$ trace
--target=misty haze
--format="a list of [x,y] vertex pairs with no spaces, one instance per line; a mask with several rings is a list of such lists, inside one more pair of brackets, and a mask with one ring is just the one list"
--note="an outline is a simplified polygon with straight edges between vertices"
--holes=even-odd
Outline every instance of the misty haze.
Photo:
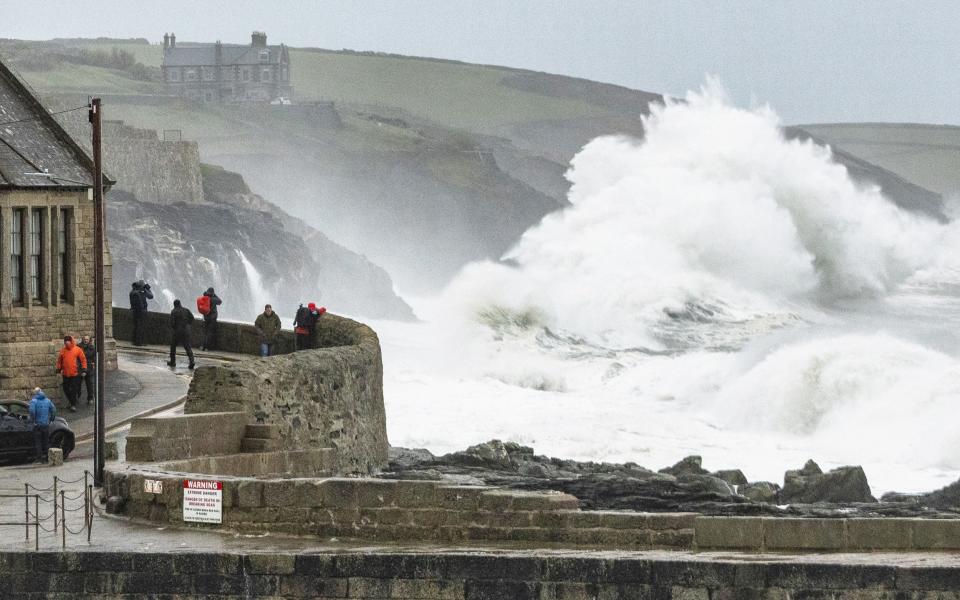
[[[40,182],[57,181],[55,155],[34,143],[8,99],[36,94],[61,129],[92,157],[90,97],[102,100],[103,173],[109,178],[104,203],[114,315],[131,308],[144,282],[160,333],[146,335],[156,357],[116,336],[121,359],[178,376],[185,387],[193,376],[194,356],[166,359],[169,320],[175,346],[191,339],[200,358],[186,413],[226,411],[240,400],[190,406],[203,370],[241,358],[215,355],[204,292],[220,298],[221,344],[233,343],[232,323],[255,326],[265,366],[275,339],[262,331],[269,303],[290,335],[287,351],[348,347],[346,338],[369,325],[382,350],[382,398],[391,458],[359,474],[565,493],[580,499],[579,508],[751,516],[957,516],[960,428],[954,422],[960,395],[960,122],[956,32],[960,13],[951,3],[583,2],[185,2],[115,2],[14,2],[0,29],[0,61],[12,72],[0,94],[0,142],[0,178],[20,189],[8,172],[15,166]],[[67,283],[67,224],[41,241],[40,224],[0,214],[12,276],[1,270],[0,315],[36,317],[34,310],[68,303]],[[218,391],[255,379],[280,395],[276,418],[291,420],[303,397],[283,396],[284,381],[342,392],[381,385],[354,370],[281,378],[255,370],[207,384]],[[361,411],[353,406],[333,415],[318,410],[304,430],[336,430]],[[14,297],[40,265],[60,273],[19,301]],[[202,339],[177,320],[176,299],[204,323]],[[313,327],[343,316],[358,322],[317,341]],[[274,423],[266,400],[249,409],[260,426]],[[321,369],[345,368],[335,351]]]

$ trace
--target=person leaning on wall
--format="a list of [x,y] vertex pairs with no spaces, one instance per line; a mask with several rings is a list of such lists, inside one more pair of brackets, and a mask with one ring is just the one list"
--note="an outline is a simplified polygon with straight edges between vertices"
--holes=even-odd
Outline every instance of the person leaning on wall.
[[270,304],[266,304],[264,308],[264,312],[257,317],[254,324],[259,336],[260,346],[260,354],[263,358],[273,355],[273,348],[282,326],[279,316],[274,312]]

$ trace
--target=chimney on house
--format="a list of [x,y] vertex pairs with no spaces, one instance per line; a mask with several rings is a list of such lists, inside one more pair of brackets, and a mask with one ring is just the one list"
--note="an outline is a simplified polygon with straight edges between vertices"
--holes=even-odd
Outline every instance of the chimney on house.
[[174,33],[170,33],[170,48],[175,48],[176,44],[176,38]]
[[215,64],[220,66],[223,62],[222,51],[222,44],[220,40],[215,41]]
[[163,38],[164,42],[164,49],[165,49],[169,48],[170,42],[170,35],[167,33],[165,33]]
[[254,47],[266,47],[267,36],[265,32],[254,31],[251,36],[251,45]]

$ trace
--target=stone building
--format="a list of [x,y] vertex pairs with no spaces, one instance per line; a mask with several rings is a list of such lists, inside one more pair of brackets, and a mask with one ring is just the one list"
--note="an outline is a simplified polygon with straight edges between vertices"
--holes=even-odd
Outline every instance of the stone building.
[[[64,335],[94,334],[94,229],[92,161],[75,140],[71,138],[22,81],[0,61],[0,398],[24,398],[36,385],[44,388],[53,398],[61,395],[54,363]],[[107,339],[106,366],[115,368],[116,360],[109,303],[106,312]],[[110,252],[105,253],[105,301],[111,302]],[[105,187],[114,183],[105,177]]]
[[293,92],[290,77],[290,64],[289,51],[285,45],[268,46],[266,33],[252,32],[250,46],[223,44],[218,41],[214,44],[201,44],[177,45],[175,34],[165,34],[163,58],[161,67],[165,84],[180,95],[195,101],[206,103],[227,103],[268,102],[282,98],[291,99]]

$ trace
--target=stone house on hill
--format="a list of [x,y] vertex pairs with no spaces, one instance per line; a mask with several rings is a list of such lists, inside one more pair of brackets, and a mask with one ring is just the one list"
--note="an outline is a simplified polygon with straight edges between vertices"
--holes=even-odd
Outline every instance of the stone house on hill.
[[218,41],[214,44],[203,44],[177,45],[175,34],[165,34],[162,66],[163,78],[167,86],[181,96],[203,103],[228,103],[269,102],[279,98],[291,98],[293,93],[290,77],[290,60],[288,48],[284,45],[268,46],[266,33],[253,32],[249,46],[223,44]]
[[[46,109],[16,74],[0,61],[0,398],[25,399],[35,386],[41,386],[51,397],[60,398],[61,392],[54,364],[64,335],[93,335],[94,322],[94,218],[92,160]],[[111,284],[109,251],[105,248],[106,367],[116,368],[116,356],[109,303]],[[105,189],[114,183],[104,176]]]

